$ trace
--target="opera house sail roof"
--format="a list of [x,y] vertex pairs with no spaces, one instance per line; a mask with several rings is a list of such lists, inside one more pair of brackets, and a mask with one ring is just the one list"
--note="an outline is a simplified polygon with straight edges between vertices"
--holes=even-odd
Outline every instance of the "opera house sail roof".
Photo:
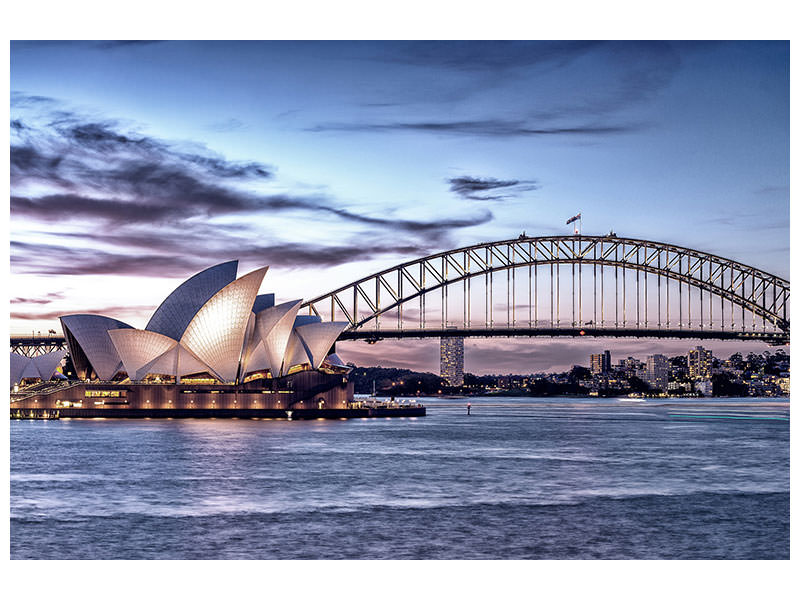
[[41,379],[46,381],[52,378],[60,364],[66,353],[63,349],[51,352],[33,357],[29,357],[12,352],[10,354],[10,383],[11,387],[18,384],[25,379]]
[[[338,336],[347,326],[347,322],[322,322],[319,317],[297,315],[302,299],[275,305],[275,294],[257,294],[269,267],[259,268],[237,279],[238,261],[229,261],[209,268],[195,275],[176,288],[155,311],[145,329],[136,329],[125,323],[109,317],[87,314],[65,315],[60,320],[78,378],[107,380],[128,378],[132,381],[141,381],[153,377],[163,377],[180,382],[182,377],[195,376],[227,383],[241,382],[249,374],[259,373],[264,376],[280,377],[295,369],[320,369],[324,364],[340,366],[342,361],[329,353]],[[13,373],[33,372],[32,367],[12,358]]]

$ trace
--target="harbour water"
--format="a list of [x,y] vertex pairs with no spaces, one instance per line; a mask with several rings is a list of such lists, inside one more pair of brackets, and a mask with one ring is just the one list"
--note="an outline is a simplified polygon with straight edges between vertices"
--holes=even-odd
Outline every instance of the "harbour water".
[[10,426],[12,559],[787,559],[789,555],[789,404],[759,399],[659,399],[636,402],[602,399],[471,398],[471,415],[466,415],[466,399],[425,399],[427,418],[292,421],[278,420],[111,420],[11,421]]

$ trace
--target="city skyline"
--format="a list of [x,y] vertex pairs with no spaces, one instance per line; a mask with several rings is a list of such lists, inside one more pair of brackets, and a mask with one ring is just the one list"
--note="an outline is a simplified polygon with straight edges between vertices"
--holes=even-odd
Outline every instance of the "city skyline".
[[[313,296],[408,259],[475,242],[529,235],[568,234],[565,219],[581,212],[584,233],[617,233],[693,247],[758,267],[788,279],[788,42],[639,43],[627,42],[444,43],[440,42],[13,42],[11,48],[11,332],[20,333],[54,328],[59,314],[89,312],[112,315],[141,328],[159,300],[184,277],[222,260],[240,259],[244,268],[270,263],[272,286],[288,295],[276,301]],[[496,372],[499,364],[516,373],[533,362],[543,370],[576,363],[591,340],[465,340],[465,371]],[[439,341],[338,343],[341,358],[363,364],[393,364],[435,371]],[[672,354],[687,341],[619,340],[607,345],[618,354]],[[717,354],[768,350],[761,342],[703,342]]]

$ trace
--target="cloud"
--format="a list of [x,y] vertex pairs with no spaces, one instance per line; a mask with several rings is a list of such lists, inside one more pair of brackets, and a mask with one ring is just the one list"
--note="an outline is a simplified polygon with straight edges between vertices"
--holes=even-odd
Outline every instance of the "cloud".
[[[417,41],[385,44],[376,48],[373,59],[393,64],[390,68],[414,67],[403,71],[404,75],[420,78],[418,86],[393,90],[390,96],[377,96],[358,105],[383,111],[402,105],[415,105],[412,114],[426,115],[410,122],[397,117],[349,122],[325,122],[309,128],[313,132],[414,132],[444,135],[466,135],[475,137],[598,136],[635,132],[644,128],[641,117],[608,119],[610,115],[648,103],[670,84],[681,65],[681,56],[675,43],[659,41],[468,41]],[[502,106],[506,118],[496,118],[497,111],[487,106]],[[446,115],[463,114],[469,117],[455,120]],[[685,43],[680,45],[681,51],[690,51]]]
[[108,41],[99,41],[92,43],[92,46],[98,49],[110,49],[145,46],[161,43],[163,42],[160,40],[112,40]]
[[12,196],[10,203],[12,213],[15,217],[28,216],[42,221],[63,222],[73,220],[82,221],[87,219],[94,220],[103,220],[110,224],[153,223],[163,222],[171,218],[185,217],[185,213],[175,206],[149,206],[137,203],[112,199],[98,199],[85,197],[74,194],[57,194],[34,198]]
[[60,103],[55,98],[40,95],[28,94],[18,91],[11,91],[10,104],[12,108],[18,108],[36,106],[56,105]]
[[648,102],[669,85],[682,64],[680,55],[672,43],[664,41],[626,41],[622,42],[606,42],[593,48],[591,59],[595,65],[594,72],[606,74],[600,81],[593,81],[588,78],[583,79],[584,87],[548,106],[530,111],[529,117],[536,120],[555,121],[572,120],[578,118],[600,118]]
[[756,189],[754,193],[757,195],[770,195],[774,194],[783,195],[789,195],[789,186],[785,185],[769,185]]
[[234,118],[230,118],[225,120],[212,123],[208,125],[208,129],[215,132],[228,132],[240,130],[245,126],[241,120]]
[[177,193],[198,195],[217,203],[231,203],[231,184],[270,180],[274,175],[272,167],[257,161],[231,161],[201,146],[195,145],[187,149],[153,137],[126,131],[116,121],[82,120],[74,113],[58,110],[58,116],[42,128],[13,131],[10,153],[12,188],[33,183],[59,188],[63,191],[79,189],[105,195],[124,195],[126,199],[143,199],[151,204]]
[[[116,180],[120,192],[141,194],[142,201],[113,198],[96,198],[72,194],[55,194],[36,197],[12,196],[10,205],[13,217],[24,216],[47,222],[98,220],[114,225],[174,225],[194,218],[262,212],[271,213],[295,210],[318,214],[323,213],[334,215],[346,222],[368,225],[389,231],[424,234],[432,241],[444,241],[451,230],[485,224],[494,218],[492,212],[485,210],[463,218],[445,218],[426,221],[370,216],[331,206],[324,198],[281,195],[261,196],[203,184],[177,173],[158,173],[156,167],[151,171],[142,173],[140,179],[132,175],[126,181]],[[151,189],[149,196],[143,193]]]
[[[530,180],[523,181],[517,180],[499,180],[495,178],[483,178],[467,176],[460,176],[446,180],[450,185],[450,190],[463,198],[481,201],[488,201],[503,200],[517,195],[523,192],[536,190],[539,186],[536,181]],[[494,190],[503,190],[504,194],[486,194]]]
[[191,271],[195,272],[209,265],[193,257],[167,256],[154,253],[144,253],[137,255],[122,254],[104,251],[93,248],[77,248],[59,245],[38,244],[18,241],[11,241],[11,264],[13,272],[33,274],[59,274],[74,275],[107,274],[126,275],[133,274],[158,277],[167,277]]
[[[12,193],[10,203],[12,219],[64,225],[57,235],[87,241],[102,239],[112,251],[107,256],[103,247],[93,254],[78,248],[47,249],[46,245],[12,244],[14,269],[29,273],[153,273],[161,269],[180,271],[208,265],[180,257],[203,256],[206,261],[245,255],[260,257],[257,262],[286,260],[293,266],[316,264],[332,265],[406,252],[418,255],[446,243],[454,230],[485,224],[494,218],[492,211],[427,220],[402,218],[387,214],[366,214],[341,206],[329,194],[269,192],[263,188],[274,180],[275,168],[259,161],[231,161],[200,144],[174,142],[147,135],[112,119],[90,118],[65,109],[50,99],[38,101],[17,93],[15,103],[45,112],[12,132],[11,161]],[[296,213],[300,222],[332,220],[365,228],[385,244],[357,242],[329,246],[273,240],[267,245],[251,244],[264,235],[250,230],[254,218]],[[403,243],[391,245],[381,233],[407,234]],[[209,219],[227,217],[226,225],[212,225]],[[80,226],[80,233],[73,237],[70,225]],[[133,257],[124,255],[126,248],[135,250]]]
[[481,120],[397,122],[383,123],[331,123],[316,125],[305,130],[313,132],[329,132],[333,131],[370,133],[395,131],[402,132],[417,132],[438,134],[495,137],[540,136],[590,136],[624,134],[640,130],[643,126],[639,124],[596,125],[586,124],[573,126],[553,127],[538,126],[527,121],[519,120],[485,119]]
[[46,126],[13,136],[11,148],[11,171],[12,191],[29,184],[37,184],[60,189],[37,195],[13,193],[12,216],[20,215],[50,221],[54,220],[53,211],[60,211],[59,218],[93,218],[119,223],[132,219],[136,222],[171,223],[177,218],[186,221],[193,218],[256,212],[306,211],[318,218],[320,212],[338,217],[346,221],[410,232],[427,232],[484,224],[493,218],[486,210],[471,217],[425,221],[377,217],[350,211],[340,206],[329,196],[258,192],[252,185],[274,180],[275,168],[258,161],[232,161],[198,144],[178,144],[132,131],[113,120],[85,119],[73,112],[59,110]]
[[438,340],[419,340],[382,341],[374,345],[365,343],[361,341],[336,342],[336,353],[346,362],[351,362],[360,366],[376,366],[404,368],[422,372],[439,372],[439,360],[440,352]]
[[48,304],[56,300],[62,299],[65,297],[63,293],[59,292],[51,292],[43,297],[31,298],[18,297],[10,299],[10,304]]
[[[186,231],[183,236],[161,235],[150,233],[117,235],[100,233],[70,234],[61,237],[93,243],[91,248],[82,248],[71,245],[31,243],[11,241],[11,267],[15,273],[57,275],[133,275],[163,277],[180,277],[190,275],[214,263],[236,258],[242,262],[258,265],[276,264],[285,269],[308,267],[331,267],[354,261],[362,261],[391,256],[421,256],[431,253],[432,247],[412,243],[356,242],[337,245],[325,245],[310,243],[290,243],[254,244],[236,236],[216,236],[214,240],[201,233]],[[119,251],[98,250],[97,244],[115,244]]]
[[[80,314],[94,314],[106,316],[113,316],[114,318],[125,317],[141,317],[142,314],[152,313],[157,307],[153,305],[134,305],[116,306],[117,305],[99,308],[85,309],[80,309]],[[58,318],[70,313],[64,310],[55,311],[35,313],[23,312],[11,312],[10,317],[17,320],[42,321],[57,320]]]
[[563,67],[575,59],[595,49],[602,47],[604,43],[595,41],[416,41],[390,44],[377,48],[381,52],[375,56],[382,61],[408,64],[423,67],[434,67],[467,72],[509,70],[520,68],[528,68],[539,65],[552,64]]
[[409,233],[423,233],[437,236],[451,229],[470,227],[485,224],[493,219],[493,215],[490,211],[485,210],[473,216],[455,219],[442,219],[431,221],[422,221],[375,217],[353,213],[345,210],[323,206],[319,209],[362,224],[376,225]]

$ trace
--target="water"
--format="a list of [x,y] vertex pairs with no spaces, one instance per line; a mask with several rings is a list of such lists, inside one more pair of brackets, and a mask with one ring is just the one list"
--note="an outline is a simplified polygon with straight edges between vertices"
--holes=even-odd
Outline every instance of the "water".
[[[751,399],[626,402],[592,399],[472,398],[472,416],[466,416],[466,400],[426,399],[430,414],[422,418],[321,421],[237,420],[77,420],[11,422],[11,557],[51,559],[505,559],[629,558],[648,559],[785,559],[789,557],[789,408]],[[751,404],[730,408],[731,401]]]

